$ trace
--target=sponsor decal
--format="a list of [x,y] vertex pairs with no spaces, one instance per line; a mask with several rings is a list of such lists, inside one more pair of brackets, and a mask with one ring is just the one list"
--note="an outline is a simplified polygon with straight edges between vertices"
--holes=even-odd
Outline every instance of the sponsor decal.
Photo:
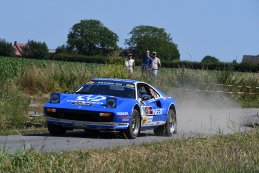
[[107,98],[105,96],[97,95],[98,96],[90,95],[84,95],[82,96],[78,96],[76,100],[77,101],[85,101],[98,102],[102,100],[105,100]]
[[141,108],[142,112],[141,114],[145,116],[147,115],[151,116],[149,115],[153,115],[153,111],[151,106],[142,106],[142,110]]
[[81,95],[83,96],[79,96],[75,99],[77,100],[67,100],[67,102],[71,102],[72,104],[79,105],[91,106],[93,104],[102,104],[104,103],[99,101],[106,100],[106,97],[105,96],[97,95],[98,96],[90,95]]
[[159,109],[153,109],[154,116],[155,115],[162,115],[162,113],[163,109],[161,108],[157,108]]
[[125,115],[129,115],[129,112],[117,112],[117,115],[121,116]]
[[95,83],[99,84],[112,85],[124,85],[122,83],[110,82],[102,81],[98,81]]
[[143,117],[142,122],[142,124],[146,124],[146,123],[148,119],[147,117]]
[[125,118],[123,118],[122,121],[129,121],[129,119]]
[[126,83],[124,83],[128,81],[121,80],[123,81],[117,80],[115,81],[89,81],[88,84],[95,84],[93,83],[97,84],[110,85],[112,85],[125,86],[133,88],[135,88],[134,84]]
[[151,106],[146,106],[145,109],[146,115],[153,115],[153,111]]
[[93,104],[90,102],[85,102],[75,101],[73,102],[72,103],[72,104],[79,105],[87,106],[91,106]]
[[142,119],[142,124],[145,125],[150,125],[153,121],[153,116],[144,116]]
[[162,115],[162,113],[164,109],[162,108],[153,109],[151,106],[142,106],[142,115],[151,116],[158,115]]
[[119,116],[119,118],[130,118],[132,116]]

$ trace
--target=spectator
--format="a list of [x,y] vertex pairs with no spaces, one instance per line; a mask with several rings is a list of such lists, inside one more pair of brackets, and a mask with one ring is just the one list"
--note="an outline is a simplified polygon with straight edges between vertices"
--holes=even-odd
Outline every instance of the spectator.
[[161,65],[160,59],[157,57],[157,52],[154,51],[152,54],[152,63],[151,74],[155,77],[157,77],[158,73],[158,70]]
[[146,54],[144,58],[143,57],[142,66],[142,76],[145,72],[148,76],[150,74],[150,70],[152,62],[152,58],[150,57],[150,53],[148,49],[146,52]]
[[135,60],[133,58],[131,53],[129,53],[128,56],[127,60],[125,62],[126,70],[130,72],[131,73],[133,73],[133,69],[135,65]]

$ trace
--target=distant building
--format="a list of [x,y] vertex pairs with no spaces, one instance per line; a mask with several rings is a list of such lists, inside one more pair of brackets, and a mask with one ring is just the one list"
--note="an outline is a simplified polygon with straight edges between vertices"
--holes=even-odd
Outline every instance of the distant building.
[[18,43],[15,41],[13,46],[15,50],[15,55],[18,56],[23,56],[25,54],[25,50],[26,44],[24,43]]
[[255,55],[243,55],[242,63],[259,63],[259,55],[253,56]]
[[56,53],[56,49],[48,49],[48,53],[51,54]]

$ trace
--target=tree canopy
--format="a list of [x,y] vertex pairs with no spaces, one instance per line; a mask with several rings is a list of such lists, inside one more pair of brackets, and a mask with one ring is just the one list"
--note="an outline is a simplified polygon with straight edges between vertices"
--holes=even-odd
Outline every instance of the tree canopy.
[[31,57],[32,58],[41,59],[45,58],[48,54],[48,48],[45,42],[39,42],[31,40],[30,39],[27,43],[24,51],[25,51],[23,56]]
[[204,57],[201,62],[204,63],[215,63],[220,62],[218,61],[220,60],[215,57],[208,55]]
[[176,44],[174,43],[173,42],[171,36],[165,32],[165,29],[161,28],[156,28],[158,27],[140,25],[133,28],[131,32],[129,33],[131,36],[130,38],[125,40],[125,44],[129,46],[129,49],[136,51],[137,56],[140,57],[144,56],[145,49],[146,50],[154,51],[158,52],[158,56],[167,61],[178,60],[180,59],[180,54]]
[[8,42],[4,39],[0,39],[0,56],[13,56],[15,55],[15,51],[12,45],[12,43]]
[[81,20],[80,23],[75,24],[71,29],[68,35],[68,39],[67,41],[69,49],[76,52],[77,53],[87,55],[100,55],[98,54],[106,55],[110,53],[116,49],[117,47],[118,38],[117,34],[116,34],[103,25],[100,21],[96,20]]

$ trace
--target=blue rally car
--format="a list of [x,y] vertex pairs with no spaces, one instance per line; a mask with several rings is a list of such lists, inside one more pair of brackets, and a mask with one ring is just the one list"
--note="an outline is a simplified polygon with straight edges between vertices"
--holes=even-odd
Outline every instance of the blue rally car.
[[134,80],[106,78],[95,78],[84,84],[78,90],[73,93],[51,93],[49,102],[44,105],[44,112],[49,132],[54,135],[62,135],[68,130],[72,130],[77,128],[81,128],[87,131],[97,130],[98,131],[107,130],[120,131],[124,133],[126,137],[132,139],[137,137],[141,130],[148,130],[153,129],[155,135],[168,136],[177,133],[176,108],[176,103],[174,99],[165,95],[164,93],[144,82]]

